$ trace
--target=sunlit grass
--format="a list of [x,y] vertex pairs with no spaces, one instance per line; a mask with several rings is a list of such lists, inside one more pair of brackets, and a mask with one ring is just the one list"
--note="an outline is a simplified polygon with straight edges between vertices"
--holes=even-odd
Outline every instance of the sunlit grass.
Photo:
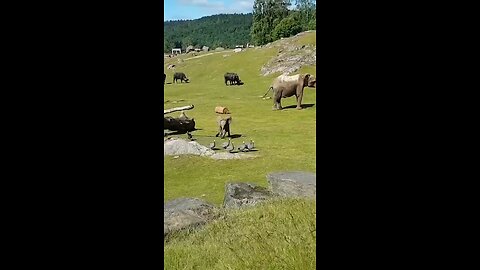
[[[260,73],[261,66],[278,53],[275,48],[251,48],[239,53],[226,51],[178,63],[177,58],[167,59],[166,66],[172,63],[176,65],[175,71],[184,72],[191,82],[187,84],[166,84],[164,88],[164,99],[170,101],[164,104],[165,108],[194,104],[196,108],[185,112],[190,117],[195,118],[197,131],[192,133],[199,143],[207,145],[215,139],[219,145],[224,141],[214,137],[217,131],[216,116],[214,109],[217,105],[229,107],[233,117],[232,134],[242,134],[240,138],[233,139],[234,144],[238,145],[244,141],[255,140],[258,158],[242,160],[218,160],[195,156],[181,156],[177,158],[166,156],[164,160],[164,189],[165,201],[180,197],[198,197],[218,205],[222,202],[225,183],[232,180],[252,182],[266,187],[266,174],[282,170],[302,170],[316,172],[315,154],[316,122],[316,88],[305,88],[303,103],[314,105],[299,111],[294,108],[288,108],[282,111],[272,111],[272,100],[263,100],[259,97],[265,93],[276,74],[264,77]],[[223,76],[225,72],[237,72],[246,85],[238,86],[225,86]],[[282,106],[287,107],[296,104],[295,96],[282,100]],[[174,70],[165,69],[167,83],[171,83]],[[316,74],[316,66],[303,67],[301,71]],[[301,37],[309,40],[316,37],[314,32]],[[171,116],[178,116],[179,113],[172,113]],[[185,101],[174,102],[182,99]],[[184,58],[192,56],[180,56]]]
[[315,269],[316,257],[316,226],[315,221],[316,211],[315,202],[310,200],[285,200],[265,203],[257,207],[231,211],[223,211],[222,218],[209,224],[201,230],[190,232],[181,232],[174,236],[164,247],[164,269],[236,269],[240,270],[249,269],[291,269],[306,270]]
[[[215,139],[219,146],[224,140],[214,137],[217,131],[215,106],[228,106],[233,118],[231,132],[242,136],[232,140],[237,145],[245,141],[254,140],[258,150],[254,159],[234,160],[216,160],[204,157],[192,156],[164,157],[164,189],[165,201],[180,197],[197,197],[219,206],[223,202],[226,183],[233,181],[250,182],[267,187],[266,175],[271,172],[288,170],[316,172],[315,148],[316,138],[316,89],[305,88],[303,103],[309,107],[299,111],[295,109],[296,101],[294,97],[281,100],[283,107],[293,106],[281,111],[272,111],[272,99],[264,100],[260,98],[267,90],[276,74],[265,77],[260,74],[261,67],[277,54],[277,48],[259,48],[236,53],[229,50],[202,57],[177,62],[193,55],[185,55],[167,60],[165,71],[167,78],[164,90],[165,108],[194,104],[195,108],[185,113],[190,117],[195,118],[197,131],[192,134],[200,144],[207,145]],[[164,245],[164,269],[298,269],[304,270],[315,269],[316,210],[314,201],[298,199],[266,202],[256,207],[237,210],[220,210],[221,218],[198,230],[175,233]],[[166,69],[167,64],[175,64],[177,72],[184,72],[192,82],[187,84],[171,84],[174,70]],[[238,86],[225,86],[223,75],[227,72],[237,72],[246,85]],[[309,33],[296,40],[295,45],[315,44],[315,33]],[[316,74],[316,66],[307,66],[296,72]],[[172,117],[180,113],[172,113]]]

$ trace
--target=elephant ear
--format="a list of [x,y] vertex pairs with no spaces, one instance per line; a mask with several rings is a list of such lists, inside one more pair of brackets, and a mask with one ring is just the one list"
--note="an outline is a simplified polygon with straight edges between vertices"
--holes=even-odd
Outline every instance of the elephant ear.
[[311,75],[309,73],[305,73],[307,74],[302,75],[303,82],[303,86],[308,86],[309,79]]

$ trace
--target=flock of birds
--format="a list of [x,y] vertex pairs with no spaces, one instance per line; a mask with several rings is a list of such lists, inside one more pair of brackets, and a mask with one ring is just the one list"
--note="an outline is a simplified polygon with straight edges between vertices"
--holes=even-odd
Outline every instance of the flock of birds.
[[[237,147],[238,151],[241,152],[247,152],[254,149],[255,147],[254,141],[252,140],[250,140],[250,142],[246,144],[245,145],[245,141],[241,142],[243,143]],[[230,138],[229,138],[228,142],[224,142],[222,145],[222,147],[226,150],[231,153],[235,151],[236,150],[234,145]],[[210,149],[215,150],[216,148],[216,144],[215,140],[209,145]]]

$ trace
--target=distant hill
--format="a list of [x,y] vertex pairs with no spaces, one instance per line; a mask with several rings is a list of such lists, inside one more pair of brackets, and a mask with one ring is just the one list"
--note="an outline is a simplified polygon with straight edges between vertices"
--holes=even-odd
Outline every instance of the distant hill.
[[246,14],[222,14],[203,17],[195,20],[186,20],[168,21],[164,22],[164,52],[171,52],[171,48],[179,48],[186,49],[186,47],[192,45],[195,47],[207,46],[213,49],[217,47],[227,47],[231,48],[237,45],[249,43],[251,39],[250,34],[253,16],[250,12]]

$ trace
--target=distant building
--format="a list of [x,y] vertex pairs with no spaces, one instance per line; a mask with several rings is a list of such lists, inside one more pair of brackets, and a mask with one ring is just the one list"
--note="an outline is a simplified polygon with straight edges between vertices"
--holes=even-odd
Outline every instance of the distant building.
[[194,47],[191,45],[187,47],[185,51],[185,53],[189,53],[190,51],[194,51]]
[[172,50],[172,54],[181,54],[181,48],[175,48],[173,49]]
[[204,51],[209,51],[209,47],[205,46],[203,46],[202,49]]

